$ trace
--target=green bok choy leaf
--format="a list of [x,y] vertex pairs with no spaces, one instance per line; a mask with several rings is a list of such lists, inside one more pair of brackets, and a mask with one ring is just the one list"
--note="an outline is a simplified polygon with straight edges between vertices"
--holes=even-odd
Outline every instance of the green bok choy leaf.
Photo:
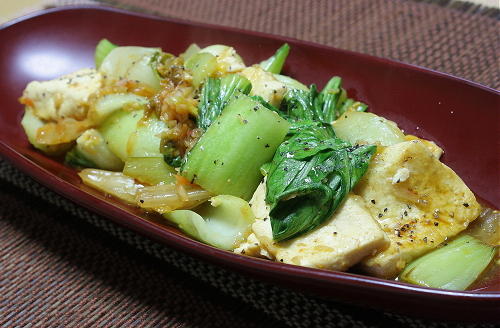
[[289,239],[314,229],[331,216],[347,194],[364,174],[376,147],[371,145],[353,146],[335,136],[331,126],[311,121],[302,121],[293,125],[289,132],[289,139],[281,144],[275,154],[268,172],[266,201],[271,207],[270,215],[274,241],[280,241]]

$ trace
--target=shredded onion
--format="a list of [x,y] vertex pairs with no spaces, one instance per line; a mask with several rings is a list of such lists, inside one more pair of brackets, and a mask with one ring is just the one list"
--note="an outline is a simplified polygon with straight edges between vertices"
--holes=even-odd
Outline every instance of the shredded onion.
[[164,184],[162,185],[150,186],[139,189],[136,195],[137,204],[142,208],[156,211],[160,213],[165,213],[177,209],[187,209],[195,207],[209,199],[212,195],[207,191],[198,186],[192,185]]

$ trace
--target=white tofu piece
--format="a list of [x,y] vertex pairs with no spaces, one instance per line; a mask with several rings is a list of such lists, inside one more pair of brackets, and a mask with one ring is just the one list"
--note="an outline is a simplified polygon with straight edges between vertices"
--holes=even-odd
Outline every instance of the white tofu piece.
[[385,147],[373,159],[367,172],[353,191],[364,198],[367,207],[372,215],[376,219],[391,241],[390,248],[364,260],[361,265],[369,274],[384,278],[395,278],[408,263],[429,251],[466,228],[480,213],[480,206],[472,193],[454,171],[439,161],[437,147],[429,147],[429,143],[416,139]]
[[200,53],[209,53],[216,57],[216,59],[219,67],[219,71],[232,73],[240,71],[246,67],[241,57],[237,54],[236,50],[232,47],[227,46],[223,45],[212,45],[207,47],[200,50]]
[[89,106],[89,100],[92,95],[98,92],[102,84],[102,76],[94,69],[83,69],[53,80],[45,81],[33,81],[28,84],[23,94],[22,100],[33,112],[39,118],[46,121],[56,121],[61,119],[70,118],[77,120],[82,120],[86,117]]
[[252,84],[252,88],[249,95],[256,95],[260,96],[274,106],[278,107],[280,104],[284,96],[287,89],[286,85],[282,82],[275,78],[273,74],[268,72],[264,70],[258,65],[254,65],[254,66],[246,68],[239,73],[247,78]]
[[361,197],[350,194],[332,216],[321,226],[305,234],[290,240],[277,243],[273,240],[269,214],[269,208],[265,203],[265,183],[262,183],[256,191],[251,201],[252,209],[257,219],[251,228],[258,242],[251,245],[262,250],[246,248],[245,253],[251,255],[258,253],[260,255],[264,254],[270,258],[285,263],[316,268],[334,270],[345,270],[358,262],[365,257],[383,249],[388,246],[388,241],[384,233],[366,209]]
[[257,257],[261,258],[272,259],[272,257],[265,249],[261,248],[261,245],[254,233],[251,233],[244,242],[242,242],[237,248],[232,251],[236,253],[253,257]]

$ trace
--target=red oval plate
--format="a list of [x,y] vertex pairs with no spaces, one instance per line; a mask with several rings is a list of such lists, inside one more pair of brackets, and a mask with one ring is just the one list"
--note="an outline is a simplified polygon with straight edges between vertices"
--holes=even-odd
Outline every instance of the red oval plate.
[[257,62],[269,56],[285,41],[293,47],[284,72],[306,83],[315,82],[321,86],[333,75],[341,75],[350,95],[368,104],[371,111],[395,121],[408,133],[432,140],[445,149],[444,162],[455,170],[481,199],[497,208],[500,203],[499,182],[499,92],[468,81],[414,66],[301,41],[229,28],[198,24],[97,7],[73,7],[45,11],[8,23],[0,28],[0,97],[2,104],[0,111],[0,155],[37,180],[60,194],[132,230],[197,257],[258,278],[328,298],[366,305],[377,308],[442,319],[489,321],[497,319],[500,302],[500,280],[494,280],[476,291],[458,292],[426,288],[354,274],[311,269],[246,257],[210,247],[185,237],[174,228],[162,225],[133,208],[115,201],[81,184],[75,171],[31,148],[20,125],[23,109],[17,100],[28,81],[48,79],[86,67],[92,67],[94,47],[101,38],[107,38],[115,43],[125,45],[160,46],[166,51],[178,54],[194,41],[201,46],[217,43],[233,45],[248,64]]

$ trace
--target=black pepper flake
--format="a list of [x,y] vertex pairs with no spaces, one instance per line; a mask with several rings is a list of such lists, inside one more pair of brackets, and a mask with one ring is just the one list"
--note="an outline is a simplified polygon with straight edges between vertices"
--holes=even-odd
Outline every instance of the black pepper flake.
[[371,201],[372,204],[376,204],[376,202],[373,198]]
[[336,230],[335,232],[333,232],[334,235],[338,235],[337,234]]
[[267,221],[268,220],[267,216],[265,219],[264,217],[264,221]]
[[379,213],[378,216],[380,218],[382,218],[383,214],[381,213]]
[[243,250],[242,249],[241,254],[245,254],[245,250]]
[[404,214],[404,216],[408,216],[408,213],[405,209]]
[[397,245],[401,246],[403,244],[400,242],[396,242]]
[[252,108],[254,109],[252,110],[257,111],[259,109],[258,106],[256,106]]
[[388,208],[384,208],[383,212],[384,211],[385,214],[388,210]]
[[439,224],[439,222],[434,222],[434,226],[438,226]]
[[280,262],[283,262],[283,259],[280,259]]
[[269,148],[270,146],[271,145],[267,144],[266,143],[265,148]]
[[427,242],[427,237],[424,237],[423,240],[426,244]]
[[469,208],[469,204],[467,203],[463,203],[463,206],[467,208],[468,206]]
[[142,199],[138,200],[141,202],[139,203],[144,203],[144,200]]
[[244,119],[243,122],[245,124],[249,123],[248,122],[248,120]]

